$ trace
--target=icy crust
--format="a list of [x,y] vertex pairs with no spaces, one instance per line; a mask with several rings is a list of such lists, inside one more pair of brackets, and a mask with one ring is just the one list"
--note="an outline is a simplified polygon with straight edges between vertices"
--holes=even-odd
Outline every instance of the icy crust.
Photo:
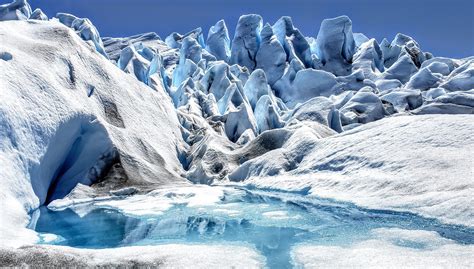
[[[84,43],[72,30],[55,21],[31,23],[27,21],[0,22],[0,34],[6,37],[0,45],[0,50],[13,56],[9,61],[0,60],[0,128],[1,204],[7,205],[0,209],[2,244],[17,245],[23,242],[20,236],[30,242],[34,237],[30,232],[22,229],[28,221],[27,212],[46,202],[65,196],[77,183],[90,184],[106,176],[116,163],[123,172],[109,178],[122,178],[117,187],[130,185],[153,188],[159,185],[184,183],[181,164],[177,156],[184,148],[177,118],[168,96],[160,83],[153,89],[137,81],[134,77],[127,75]],[[111,185],[102,189],[115,188]]]
[[262,268],[265,263],[264,258],[259,255],[255,250],[249,247],[240,246],[218,245],[187,245],[169,244],[171,245],[122,247],[107,249],[82,249],[60,246],[41,246],[39,245],[22,247],[14,250],[0,248],[0,265],[8,267],[23,267],[27,265],[38,267],[52,268],[59,267],[104,267],[108,268],[121,267],[127,268],[132,267],[157,268]]
[[474,226],[474,215],[472,194],[474,190],[474,179],[472,173],[472,152],[474,152],[474,115],[431,115],[427,116],[401,116],[388,118],[356,128],[341,134],[321,139],[317,139],[306,133],[301,133],[290,138],[285,144],[301,145],[289,151],[299,159],[298,166],[292,170],[285,167],[288,154],[277,156],[278,149],[244,163],[229,176],[230,180],[244,181],[243,184],[253,185],[257,187],[296,191],[304,191],[317,196],[352,202],[365,207],[406,211],[432,218],[436,218],[446,223]]
[[471,268],[474,261],[473,253],[474,249],[473,245],[461,245],[442,237],[437,232],[414,230],[392,229],[382,228],[372,230],[373,238],[356,244],[345,247],[335,246],[319,246],[303,245],[295,247],[292,252],[293,262],[296,267],[315,268],[377,268],[381,266],[387,268]]

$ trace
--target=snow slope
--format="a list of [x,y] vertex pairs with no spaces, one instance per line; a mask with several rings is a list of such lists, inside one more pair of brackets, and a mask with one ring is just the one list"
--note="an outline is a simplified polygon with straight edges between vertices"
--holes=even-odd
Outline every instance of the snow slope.
[[[473,253],[474,249],[473,245],[460,245],[450,240],[444,238],[435,232],[395,229],[377,229],[373,231],[373,238],[357,244],[345,247],[329,246],[299,246],[293,249],[293,258],[294,262],[297,267],[313,268],[380,268],[381,264],[384,268],[471,268],[474,261]],[[426,249],[419,249],[421,247]]]
[[[250,184],[260,187],[299,191],[304,190],[314,195],[353,202],[364,207],[405,211],[439,219],[446,223],[474,226],[474,158],[474,115],[426,115],[424,116],[400,116],[383,119],[331,137],[320,139],[295,136],[285,143],[312,144],[312,149],[299,155],[299,166],[293,170],[286,171],[284,164],[289,161],[282,158],[275,158],[275,151],[271,151],[246,163],[235,171],[233,180],[244,180],[244,184]],[[268,177],[268,173],[259,169],[245,169],[245,166],[272,166],[278,173],[273,177]]]
[[0,163],[1,205],[0,210],[2,243],[20,244],[20,241],[11,242],[7,239],[14,235],[13,231],[25,226],[28,220],[27,213],[45,202],[64,196],[79,182],[89,185],[107,174],[113,164],[117,164],[125,170],[123,182],[117,188],[124,185],[140,185],[147,188],[163,184],[184,182],[182,168],[177,152],[184,151],[178,120],[168,96],[160,84],[154,90],[138,81],[115,66],[86,43],[70,29],[56,21],[6,21],[0,23],[0,36],[4,36],[0,45],[0,51],[12,56],[10,60],[0,60]]

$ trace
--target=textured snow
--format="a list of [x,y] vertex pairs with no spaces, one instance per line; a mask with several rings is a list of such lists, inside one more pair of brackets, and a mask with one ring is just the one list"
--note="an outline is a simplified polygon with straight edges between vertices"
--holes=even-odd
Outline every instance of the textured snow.
[[[308,190],[313,195],[352,202],[365,207],[406,211],[438,219],[446,223],[450,223],[474,226],[474,215],[472,194],[474,190],[473,165],[474,139],[472,135],[474,131],[474,115],[431,115],[429,116],[400,116],[383,119],[337,135],[321,139],[305,135],[293,135],[286,143],[303,143],[312,145],[310,150],[296,152],[300,161],[296,169],[288,170],[285,165],[292,157],[280,156],[276,158],[276,151],[271,151],[257,158],[244,163],[238,170],[240,175],[231,179],[245,180],[245,184],[249,184],[261,187],[295,191]],[[270,167],[279,172],[277,177],[262,177],[270,174],[263,167]],[[249,166],[254,168],[243,170]]]
[[442,237],[436,232],[413,230],[391,229],[382,228],[373,230],[373,238],[347,247],[331,246],[299,246],[294,248],[292,255],[296,267],[313,268],[378,268],[382,266],[385,268],[471,268],[474,261],[474,257],[473,253],[474,249],[473,245],[461,245]]
[[[126,75],[101,55],[97,54],[70,29],[57,22],[38,22],[34,24],[20,21],[10,21],[0,23],[0,33],[8,37],[1,42],[0,49],[14,56],[12,60],[0,62],[0,100],[0,123],[2,127],[0,133],[1,203],[10,205],[0,209],[2,243],[19,245],[22,241],[14,237],[24,234],[31,237],[31,231],[22,230],[28,220],[27,212],[39,206],[49,199],[64,195],[79,182],[89,184],[107,171],[107,167],[118,158],[127,176],[136,184],[146,184],[147,188],[157,184],[183,182],[180,175],[182,167],[175,152],[182,147],[178,121],[169,100],[161,85],[154,90],[137,81],[134,77]],[[61,192],[53,192],[55,187]]]
[[249,247],[241,246],[217,245],[185,245],[169,244],[171,245],[151,246],[140,246],[93,250],[91,249],[82,249],[59,246],[26,246],[14,251],[9,249],[0,249],[0,261],[3,266],[14,267],[19,267],[28,264],[40,267],[131,267],[143,267],[148,268],[152,267],[169,268],[249,268],[259,268],[264,266],[264,258],[259,255],[256,251]]

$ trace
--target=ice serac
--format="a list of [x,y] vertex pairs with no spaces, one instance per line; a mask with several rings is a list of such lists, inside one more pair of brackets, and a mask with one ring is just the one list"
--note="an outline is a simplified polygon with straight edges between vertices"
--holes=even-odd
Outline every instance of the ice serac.
[[267,23],[263,28],[261,32],[261,42],[260,47],[256,55],[257,68],[262,69],[266,73],[268,80],[268,84],[273,85],[276,81],[282,77],[287,66],[287,56],[285,50],[282,45],[277,38],[273,33],[272,27]]
[[106,52],[110,60],[117,61],[120,55],[121,51],[132,44],[135,45],[140,43],[153,49],[164,52],[170,50],[166,43],[161,40],[160,36],[153,32],[146,33],[135,35],[129,37],[121,38],[103,37],[102,39],[104,46]]
[[15,20],[26,20],[31,16],[32,12],[31,8],[27,1],[28,0],[15,0],[11,3],[7,3],[7,4],[0,5],[0,21]]
[[303,122],[307,121],[322,124],[338,132],[342,132],[342,127],[341,125],[339,112],[335,105],[331,100],[326,97],[314,97],[299,106],[292,111],[289,120],[287,121],[287,125],[295,124],[293,123],[298,122]]
[[467,61],[462,65],[457,68],[447,77],[445,82],[440,85],[440,87],[445,89],[449,91],[465,91],[469,90],[474,89],[474,59]]
[[230,40],[228,31],[224,20],[220,20],[213,26],[209,29],[206,45],[206,50],[215,56],[217,60],[222,60],[227,62],[230,57]]
[[278,40],[283,46],[286,52],[288,62],[292,61],[293,59],[297,59],[301,61],[305,67],[309,67],[312,65],[311,50],[308,42],[301,32],[296,28],[294,26],[291,17],[285,16],[279,19],[273,26],[273,31]]
[[410,77],[418,71],[418,69],[409,55],[403,55],[403,56],[399,58],[396,62],[387,69],[384,72],[381,76],[381,78],[388,79],[398,79],[400,82],[405,83],[409,81]]
[[244,93],[248,100],[252,108],[255,109],[256,104],[260,97],[264,95],[268,95],[271,91],[268,85],[266,76],[264,71],[260,69],[255,69],[257,70],[253,71],[244,87]]
[[175,32],[171,34],[165,38],[165,41],[168,46],[172,48],[177,49],[181,48],[182,42],[186,37],[190,37],[197,40],[202,47],[205,47],[204,40],[202,33],[202,28],[198,27],[198,28],[194,29],[183,35],[180,34]]
[[231,80],[232,78],[230,74],[230,68],[225,62],[219,61],[214,63],[209,67],[204,75],[200,80],[200,84],[203,91],[209,94],[213,94],[216,99],[217,100],[221,99],[224,95],[227,89],[231,84]]
[[318,33],[316,43],[316,52],[323,65],[323,69],[333,73],[336,75],[347,75],[348,71],[348,66],[351,62],[356,49],[352,31],[352,21],[346,16],[341,16],[335,18],[323,20]]
[[368,78],[376,81],[380,73],[384,71],[383,58],[383,53],[375,39],[371,39],[364,43],[359,46],[358,51],[354,54],[353,59],[352,71],[356,71],[361,70],[363,73],[365,78]]
[[47,21],[48,19],[47,15],[43,13],[44,12],[40,9],[38,8],[34,10],[30,16],[29,19],[38,20],[42,20]]
[[341,113],[345,114],[342,120],[343,125],[355,123],[366,123],[384,118],[385,112],[384,107],[379,97],[366,88],[367,92],[362,90],[358,92],[341,108]]
[[172,82],[173,86],[178,86],[185,80],[193,75],[198,69],[197,65],[202,58],[202,48],[195,38],[189,36],[183,39],[182,44],[180,50],[179,62],[177,67],[173,74],[173,80]]
[[146,83],[148,82],[148,67],[149,69],[151,59],[149,53],[147,56],[147,48],[142,45],[130,45],[130,46],[122,50],[117,64],[119,68],[128,73],[132,74],[140,81]]
[[284,125],[284,121],[280,118],[279,108],[274,99],[269,95],[262,95],[258,100],[255,106],[254,113],[258,132],[261,133],[265,131],[280,128]]
[[262,29],[262,17],[259,15],[253,14],[241,16],[237,24],[234,37],[232,41],[230,63],[233,64],[238,64],[247,68],[251,71],[255,70],[256,64],[256,55],[261,43],[261,38],[260,33]]
[[359,47],[364,43],[370,40],[368,37],[361,33],[353,33],[353,37],[355,42],[356,47]]
[[85,18],[79,18],[73,15],[65,13],[58,13],[56,16],[60,22],[69,27],[75,30],[78,35],[85,41],[91,41],[96,50],[101,54],[107,58],[108,57],[104,49],[103,43],[99,33],[96,28],[89,19]]

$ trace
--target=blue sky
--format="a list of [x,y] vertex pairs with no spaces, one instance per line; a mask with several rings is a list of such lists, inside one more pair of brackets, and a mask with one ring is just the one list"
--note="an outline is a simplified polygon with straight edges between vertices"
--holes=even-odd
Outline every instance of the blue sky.
[[461,57],[474,56],[474,0],[468,0],[363,0],[203,0],[197,1],[185,0],[29,0],[33,8],[40,7],[50,17],[61,11],[71,13],[77,16],[90,18],[103,36],[127,36],[139,33],[152,31],[158,33],[163,39],[173,31],[184,33],[201,25],[206,35],[209,28],[220,19],[225,19],[230,32],[233,34],[239,16],[243,14],[256,13],[262,15],[265,22],[273,23],[282,16],[287,15],[292,17],[295,25],[307,36],[316,36],[321,22],[325,18],[347,15],[353,20],[353,32],[361,32],[380,41],[384,36],[390,40],[399,32],[412,36],[418,41],[424,51],[431,51],[435,56]]

